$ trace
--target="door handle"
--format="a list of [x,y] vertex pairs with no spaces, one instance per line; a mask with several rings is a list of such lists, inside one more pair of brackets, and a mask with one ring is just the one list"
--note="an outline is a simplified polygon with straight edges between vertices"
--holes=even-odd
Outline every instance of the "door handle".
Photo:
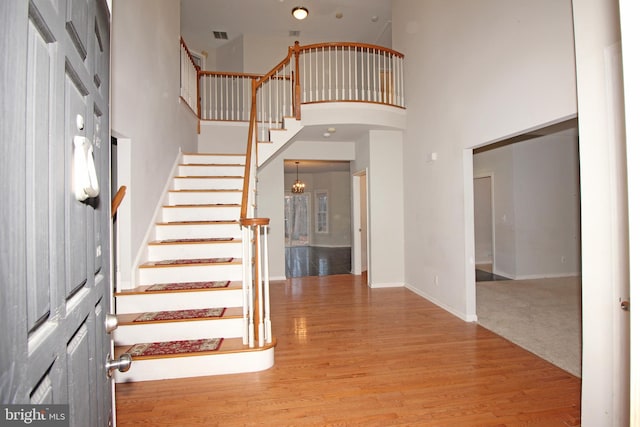
[[83,201],[89,198],[97,197],[99,193],[99,187],[93,152],[93,147],[90,141],[85,137],[77,135],[73,141],[73,163],[72,167],[73,179],[73,190],[78,201]]
[[132,364],[132,358],[130,354],[126,353],[120,355],[118,359],[111,359],[109,354],[108,356],[107,354],[105,366],[107,375],[110,378],[112,375],[113,370],[117,369],[120,372],[127,372]]
[[630,309],[630,302],[625,300],[626,301],[621,301],[621,309],[628,312]]
[[105,318],[105,325],[106,333],[110,333],[114,331],[118,326],[118,320],[116,315],[112,314],[107,314]]

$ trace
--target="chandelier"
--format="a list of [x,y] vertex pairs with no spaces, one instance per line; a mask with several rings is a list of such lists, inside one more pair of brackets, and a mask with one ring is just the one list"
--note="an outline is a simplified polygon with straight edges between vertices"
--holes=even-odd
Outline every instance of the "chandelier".
[[305,185],[302,181],[299,180],[298,175],[298,166],[299,162],[297,160],[296,163],[296,180],[291,189],[292,193],[304,193]]

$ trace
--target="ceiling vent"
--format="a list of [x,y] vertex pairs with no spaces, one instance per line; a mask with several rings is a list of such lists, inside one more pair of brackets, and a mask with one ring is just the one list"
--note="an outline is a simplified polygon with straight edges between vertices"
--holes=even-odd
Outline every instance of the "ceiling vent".
[[228,36],[227,32],[223,31],[212,31],[213,34],[215,39],[222,40],[228,40]]
[[300,31],[298,30],[290,30],[289,32],[289,36],[292,37],[299,37],[300,35]]

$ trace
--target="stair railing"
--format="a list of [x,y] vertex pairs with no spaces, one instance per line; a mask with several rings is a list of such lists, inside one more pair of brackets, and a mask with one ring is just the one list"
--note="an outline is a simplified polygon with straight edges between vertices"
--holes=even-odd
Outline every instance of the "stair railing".
[[201,117],[200,111],[199,92],[199,77],[200,67],[196,65],[195,61],[182,37],[180,40],[180,97],[198,117]]
[[[287,56],[267,74],[263,76],[241,73],[225,73],[202,71],[196,68],[197,113],[200,120],[249,121],[240,221],[243,239],[243,308],[244,326],[243,341],[251,347],[264,345],[272,341],[269,301],[269,285],[267,241],[269,218],[256,218],[257,204],[257,192],[258,141],[268,142],[270,130],[283,127],[285,117],[301,118],[301,105],[326,102],[362,102],[405,108],[403,72],[404,54],[383,47],[357,43],[327,43],[302,46],[297,42],[289,48]],[[184,85],[188,90],[180,95],[189,103],[194,98],[192,93],[193,83],[188,79]],[[184,53],[195,66],[186,46],[181,40]],[[189,68],[188,60],[183,60],[185,68]]]

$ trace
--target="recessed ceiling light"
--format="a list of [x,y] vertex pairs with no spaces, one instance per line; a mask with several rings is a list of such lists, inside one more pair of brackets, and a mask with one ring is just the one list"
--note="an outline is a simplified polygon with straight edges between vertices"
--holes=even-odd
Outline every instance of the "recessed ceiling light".
[[336,128],[332,127],[329,127],[327,130],[327,132],[331,133],[335,133],[336,132]]
[[306,19],[309,13],[308,9],[298,6],[294,8],[293,7],[292,14],[296,19],[301,20]]
[[327,132],[326,132],[322,135],[326,138],[329,138],[331,135],[331,133]]

